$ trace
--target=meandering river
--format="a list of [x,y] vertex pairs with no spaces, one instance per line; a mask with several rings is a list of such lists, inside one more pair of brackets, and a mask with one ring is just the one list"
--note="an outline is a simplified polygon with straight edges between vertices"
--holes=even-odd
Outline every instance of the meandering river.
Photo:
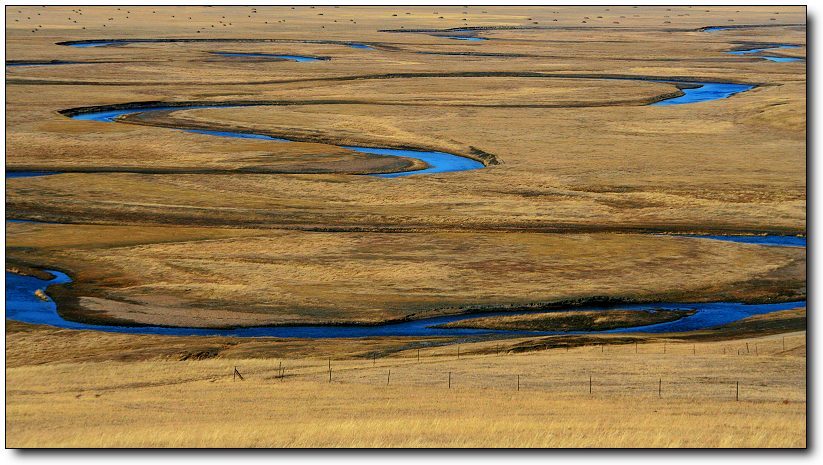
[[[275,326],[228,329],[210,329],[149,326],[120,326],[94,325],[65,320],[59,314],[54,301],[37,298],[35,291],[54,285],[71,283],[71,278],[64,273],[48,270],[55,278],[48,280],[6,272],[6,318],[33,324],[43,324],[64,328],[140,334],[251,337],[331,338],[382,336],[462,336],[485,334],[559,334],[550,332],[502,331],[475,329],[437,328],[442,324],[480,317],[533,313],[537,311],[507,312],[455,315],[378,325],[333,325]],[[646,326],[611,330],[606,332],[645,332],[656,333],[689,331],[714,327],[734,322],[749,316],[805,306],[805,301],[751,305],[729,302],[699,303],[667,303],[620,305],[621,309],[656,310],[694,309],[694,314],[675,321]],[[474,159],[445,152],[357,146],[340,146],[347,149],[363,153],[413,158],[426,162],[427,168],[414,171],[374,175],[384,177],[391,177],[473,170],[483,168],[483,163]],[[682,95],[656,102],[655,106],[690,104],[722,99],[752,89],[754,85],[711,82],[682,82],[654,80],[682,85]],[[115,124],[121,116],[139,113],[211,108],[224,108],[231,105],[209,104],[194,104],[186,106],[172,106],[164,105],[82,112],[74,115],[73,119]],[[701,239],[726,240],[764,245],[805,247],[806,239],[790,236],[687,236]],[[284,142],[292,140],[261,134],[232,131],[179,128],[191,132],[220,137],[248,138]],[[316,61],[324,58],[291,55],[229,52],[213,52],[224,56],[286,59],[296,61]],[[76,47],[95,47],[123,45],[141,40],[112,41],[114,40],[64,43]],[[18,178],[59,174],[47,171],[6,172],[8,178]],[[766,49],[749,49],[730,53],[740,54],[757,53]],[[447,38],[462,40],[485,40],[477,37],[453,36]],[[367,44],[347,43],[349,47],[371,49]],[[574,308],[574,310],[602,309],[602,307]]]
[[[346,149],[362,153],[412,158],[420,160],[426,163],[427,167],[419,170],[373,175],[381,177],[398,177],[416,174],[428,174],[470,170],[483,168],[485,165],[479,161],[470,158],[444,152],[356,146],[340,146]],[[118,117],[131,114],[166,111],[175,111],[191,109],[220,108],[232,107],[232,105],[209,105],[165,106],[159,105],[138,108],[95,111],[80,113],[71,117],[75,119],[103,122],[116,122]],[[264,134],[260,134],[231,131],[209,130],[186,130],[202,134],[225,137],[246,138],[286,142],[292,142],[288,139],[272,137]]]
[[[43,324],[62,328],[104,331],[122,333],[188,336],[272,337],[285,338],[348,338],[382,336],[465,336],[485,334],[517,334],[521,335],[560,334],[555,332],[509,331],[475,329],[437,328],[438,325],[480,317],[515,315],[540,312],[502,312],[454,315],[378,325],[332,325],[271,326],[228,329],[210,329],[151,326],[119,326],[95,325],[65,320],[58,314],[55,302],[42,300],[33,293],[38,289],[44,289],[51,285],[71,283],[71,279],[64,273],[48,270],[55,278],[48,280],[6,272],[6,317],[12,320],[35,324]],[[694,309],[697,313],[676,321],[640,327],[611,330],[606,332],[642,332],[657,333],[689,331],[717,326],[733,322],[749,316],[805,306],[805,301],[783,303],[751,305],[736,303],[723,303],[681,304],[673,303],[622,305],[617,308],[640,310],[659,310]],[[574,310],[604,309],[604,307],[582,307]]]

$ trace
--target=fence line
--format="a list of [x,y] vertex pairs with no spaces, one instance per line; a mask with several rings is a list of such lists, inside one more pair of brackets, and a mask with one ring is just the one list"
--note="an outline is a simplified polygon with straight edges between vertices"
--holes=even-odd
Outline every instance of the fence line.
[[[434,387],[437,383],[436,371],[426,372],[425,363],[459,363],[459,371],[448,371],[446,389],[514,389],[518,392],[564,394],[581,394],[580,373],[573,368],[566,374],[536,372],[509,374],[497,372],[487,373],[494,367],[481,365],[473,372],[473,362],[482,362],[489,354],[467,354],[457,346],[458,361],[449,362],[443,353],[428,354],[418,349],[410,355],[380,357],[392,366],[385,372],[385,386]],[[775,397],[769,394],[777,389],[795,387],[797,380],[774,378],[741,381],[732,374],[708,377],[695,374],[667,380],[665,398],[705,398],[735,400],[756,400]],[[588,395],[610,395],[614,394],[643,397],[656,395],[660,399],[664,398],[662,377],[656,377],[652,374],[622,373],[592,373],[588,375]],[[280,360],[272,369],[244,369],[245,376],[236,365],[232,371],[232,380],[261,379],[275,379],[283,383],[287,366],[290,372],[289,379],[303,381],[315,379],[322,368],[315,359],[297,359],[292,361]],[[333,368],[332,357],[327,360],[327,382],[337,385],[369,385],[377,357],[374,353],[371,364],[365,365],[356,359],[340,360]],[[754,343],[725,344],[721,342],[714,346],[701,346],[701,353],[724,354],[729,356],[729,345],[737,350],[730,355],[750,356],[773,355],[785,352],[784,347],[792,348],[792,341],[783,336],[779,339]],[[654,356],[655,352],[641,351],[644,345],[661,345],[669,358],[684,357],[688,352],[670,349],[691,346],[691,355],[697,355],[696,343],[672,344],[668,342],[640,344],[635,340],[621,353],[625,356],[632,352],[640,356]],[[605,353],[603,344],[588,347],[595,349],[600,345],[600,353]],[[798,336],[803,341],[794,348],[805,346],[805,338]],[[500,344],[495,345],[495,355],[500,354]],[[455,373],[461,374],[456,385]],[[610,351],[608,358],[619,352]],[[615,345],[616,349],[627,344]]]

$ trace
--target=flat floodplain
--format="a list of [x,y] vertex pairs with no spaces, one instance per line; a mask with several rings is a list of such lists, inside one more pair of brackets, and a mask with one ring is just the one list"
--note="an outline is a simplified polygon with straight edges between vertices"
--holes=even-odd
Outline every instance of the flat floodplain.
[[[6,7],[6,283],[25,275],[34,287],[23,291],[33,308],[52,319],[6,318],[8,447],[416,447],[805,447],[806,213],[806,15],[801,7],[128,7]],[[180,336],[84,330],[82,325],[125,328],[372,327],[476,313],[481,317],[447,324],[454,332],[365,338]],[[622,328],[697,318],[712,303],[777,305],[767,313],[744,312],[717,325],[669,333],[623,332]],[[773,246],[723,236],[793,237]],[[49,269],[70,278],[49,287]],[[237,408],[205,410],[229,398]],[[246,380],[232,378],[235,365]]]

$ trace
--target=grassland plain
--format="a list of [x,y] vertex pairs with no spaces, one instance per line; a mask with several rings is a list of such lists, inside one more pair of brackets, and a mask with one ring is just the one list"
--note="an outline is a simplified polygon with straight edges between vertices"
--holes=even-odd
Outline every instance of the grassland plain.
[[[805,58],[805,11],[796,7],[671,7],[451,7],[343,8],[321,7],[6,7],[7,60],[77,62],[73,64],[6,67],[7,169],[60,171],[64,175],[6,180],[6,216],[58,224],[7,223],[7,268],[40,267],[67,271],[75,283],[49,291],[65,317],[85,321],[212,327],[261,324],[367,322],[600,297],[634,300],[793,300],[806,298],[805,251],[665,236],[681,232],[805,234],[806,62],[780,63],[725,53],[741,46],[781,43],[799,45],[778,54]],[[718,335],[692,335],[699,358],[655,357],[656,369],[684,379],[690,393],[663,399],[622,368],[649,368],[621,344],[619,361],[598,367],[615,381],[613,390],[593,399],[570,388],[584,373],[558,371],[539,399],[512,396],[508,385],[515,374],[594,363],[600,338],[517,339],[509,349],[536,353],[496,358],[489,352],[501,342],[460,343],[486,367],[476,370],[434,357],[438,377],[452,368],[473,381],[445,397],[426,370],[401,374],[418,346],[450,353],[454,339],[424,339],[311,341],[149,337],[60,330],[8,323],[8,445],[451,446],[805,446],[804,314],[732,325],[722,338],[747,337],[752,344],[776,344],[774,333],[794,331],[792,348],[744,358],[722,353]],[[469,172],[387,179],[351,175],[418,168],[413,160],[351,152],[340,144],[440,150],[481,159],[489,166]],[[263,106],[187,110],[131,116],[116,124],[74,120],[59,112],[72,108],[148,101],[221,103],[266,102]],[[757,88],[720,101],[670,107],[645,104],[680,93],[678,86],[650,79],[749,83]],[[220,138],[157,126],[255,131],[296,142]],[[277,356],[303,360],[287,391],[273,391],[270,383]],[[331,60],[303,63],[219,56],[215,51],[325,56]],[[325,357],[346,359],[354,380],[321,385]],[[78,39],[202,39],[80,48],[57,44]],[[385,30],[475,27],[485,42],[446,39],[441,32],[381,32]],[[758,392],[740,403],[728,403],[728,385],[735,376]],[[242,391],[224,381],[234,363],[252,370]],[[254,399],[267,398],[301,422],[271,421],[287,413],[249,407]],[[643,402],[619,390],[619,379],[642,384]],[[640,426],[601,434],[629,414]],[[388,354],[398,358],[373,371],[364,360]],[[373,385],[395,366],[398,385]],[[702,33],[702,26],[769,25]],[[469,412],[466,399],[483,397],[485,408]],[[539,417],[545,411],[577,412],[564,419]],[[788,373],[777,389],[768,388],[780,369]],[[485,383],[496,370],[507,387]],[[426,405],[429,410],[414,414],[408,406]],[[229,421],[233,434],[214,429]],[[636,336],[653,347],[658,337]],[[555,396],[553,382],[569,384]],[[562,344],[589,345],[565,352]],[[723,374],[722,387],[707,381]]]
[[[112,335],[27,327],[15,323],[16,344],[7,348],[8,363],[7,443],[9,447],[62,446],[125,447],[765,447],[805,447],[805,331],[750,338],[718,339],[716,335],[703,335],[704,340],[661,337],[657,340],[635,339],[639,345],[617,338],[600,338],[600,344],[517,353],[517,348],[534,340],[513,339],[397,351],[406,341],[377,339],[352,341],[244,341],[195,338],[194,344],[214,350],[187,354],[188,340],[165,337]],[[232,379],[235,366],[246,380]],[[31,363],[52,357],[52,364]],[[394,347],[390,355],[379,350]],[[318,354],[336,354],[332,360]]]

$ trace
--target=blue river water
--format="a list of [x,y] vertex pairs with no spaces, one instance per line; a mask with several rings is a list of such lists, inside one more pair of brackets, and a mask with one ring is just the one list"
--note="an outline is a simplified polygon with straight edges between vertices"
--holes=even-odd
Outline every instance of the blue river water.
[[[340,146],[356,152],[389,156],[395,156],[419,159],[427,163],[429,167],[424,169],[408,172],[389,173],[373,175],[380,177],[397,177],[412,174],[420,174],[437,173],[478,169],[483,167],[482,163],[471,159],[450,154],[444,152],[408,150],[384,148],[373,148],[354,146]],[[282,142],[289,142],[289,140],[261,134],[208,130],[187,130],[188,132],[225,137],[267,140]]]
[[412,174],[428,174],[471,170],[485,167],[482,163],[472,159],[438,151],[424,151],[384,148],[374,148],[354,146],[341,146],[344,148],[358,152],[363,153],[411,158],[419,159],[427,163],[430,167],[424,169],[408,172],[403,172],[380,174],[376,174],[373,176],[389,178],[405,176]]
[[[735,50],[727,52],[728,54],[737,55],[745,55],[756,54],[772,50],[799,48],[797,45],[781,44],[774,44],[766,47],[744,49],[740,50]],[[763,59],[774,62],[794,62],[803,61],[801,58],[787,57],[768,55],[757,55],[757,57]]]
[[[652,106],[662,106],[686,104],[703,102],[727,98],[739,93],[750,90],[755,87],[754,85],[725,83],[699,82],[689,83],[690,84],[699,85],[699,87],[681,89],[684,95],[677,97],[653,103]],[[655,81],[658,82],[669,82],[674,83],[673,81]]]
[[299,62],[305,62],[326,61],[330,60],[327,58],[323,58],[307,56],[297,55],[274,54],[262,53],[223,52],[211,52],[212,54],[229,57],[256,58],[269,58]]
[[73,47],[83,48],[96,47],[115,46],[124,45],[129,42],[123,41],[90,41],[86,42],[74,43],[68,44]]
[[488,40],[487,38],[468,36],[437,36],[455,40],[468,41],[483,41]]
[[[33,293],[38,289],[44,289],[51,285],[68,283],[72,280],[62,272],[50,271],[56,278],[45,280],[6,272],[6,292],[7,318],[35,324],[44,324],[66,328],[144,334],[189,335],[213,335],[243,337],[283,337],[328,338],[382,336],[444,336],[490,334],[557,334],[546,332],[524,332],[436,328],[433,326],[482,316],[511,315],[535,312],[505,312],[476,315],[457,315],[373,326],[352,325],[346,326],[291,326],[226,329],[215,330],[194,328],[142,327],[129,327],[90,325],[65,320],[60,317],[53,302],[40,300]],[[686,304],[668,303],[619,306],[628,309],[664,310],[695,309],[695,314],[677,321],[643,327],[614,330],[609,332],[675,332],[706,328],[726,324],[752,315],[805,306],[805,301],[788,303],[753,305],[735,303],[722,303]],[[394,177],[414,174],[469,170],[483,168],[483,164],[474,160],[442,152],[343,146],[348,149],[365,153],[416,158],[428,163],[429,168],[412,172],[377,175],[384,177]],[[700,87],[682,90],[685,95],[656,103],[660,105],[686,104],[721,99],[751,89],[751,85],[717,83],[697,83]],[[109,110],[75,115],[74,119],[116,123],[116,118],[123,115],[151,111],[168,111],[203,108],[218,108],[222,105],[194,105],[185,107],[175,106],[160,106],[148,108]],[[289,140],[260,134],[207,130],[187,130],[196,133],[216,136],[246,138],[288,142]],[[783,235],[773,244],[759,236],[706,236],[701,238],[746,242],[761,239],[763,245],[799,246]],[[41,171],[7,172],[7,177],[40,176],[57,173]],[[100,43],[93,45],[86,44],[77,46],[101,46],[113,43]],[[579,310],[598,309],[594,307]]]
[[41,176],[45,176],[55,174],[59,174],[58,172],[46,171],[6,171],[6,178],[20,178]]
[[[428,166],[427,168],[413,171],[372,175],[380,177],[400,177],[415,174],[428,174],[461,171],[484,168],[483,163],[469,158],[438,151],[424,151],[383,148],[375,148],[355,146],[342,146],[347,149],[362,153],[414,158],[424,161]],[[193,105],[191,106],[163,106],[135,109],[120,109],[83,113],[73,116],[73,119],[104,122],[116,122],[116,118],[123,115],[156,111],[170,111],[188,109],[219,108],[230,107],[227,105]],[[283,142],[290,142],[290,139],[277,138],[261,134],[246,133],[229,131],[203,130],[186,130],[201,134],[228,137],[268,140]]]
[[[597,332],[566,332],[514,331],[447,328],[437,327],[443,324],[483,317],[541,313],[537,310],[455,315],[370,326],[362,325],[325,325],[274,326],[220,329],[183,328],[150,326],[116,326],[87,324],[65,320],[57,312],[56,304],[52,300],[43,301],[34,294],[37,289],[46,290],[48,286],[70,283],[72,279],[60,271],[46,270],[55,277],[48,280],[6,272],[6,317],[12,320],[35,324],[41,324],[70,329],[80,329],[122,333],[188,336],[269,337],[290,338],[349,338],[383,336],[437,336],[510,335],[584,334]],[[805,300],[770,304],[747,304],[732,302],[631,304],[614,307],[589,306],[572,308],[570,311],[619,309],[664,311],[679,310],[696,310],[695,314],[675,321],[651,325],[602,331],[610,333],[665,333],[690,331],[711,328],[731,323],[751,316],[806,306]],[[682,237],[739,242],[770,246],[805,247],[806,239],[794,236],[731,236],[687,235]],[[6,220],[12,222],[22,222],[27,220]]]
[[5,65],[7,67],[29,67],[52,66],[62,65],[81,64],[94,64],[87,62],[63,61],[56,60],[49,62],[43,62],[39,63],[35,62],[11,62],[13,63],[6,62]]
[[[398,173],[380,174],[374,175],[381,177],[399,177],[417,174],[429,174],[471,170],[485,167],[481,162],[469,158],[437,151],[424,151],[353,146],[344,146],[344,148],[363,153],[414,158],[424,161],[429,166],[424,169]],[[693,84],[699,87],[682,89],[684,95],[654,103],[653,105],[674,105],[703,102],[730,97],[738,93],[752,89],[753,85],[722,83],[701,82]],[[215,105],[163,106],[99,111],[79,114],[72,117],[76,119],[104,122],[115,122],[117,117],[129,114],[156,111],[171,111],[187,109],[219,108],[233,105]],[[251,138],[288,142],[288,139],[276,138],[265,135],[224,131],[197,130],[192,132],[217,136]],[[654,82],[675,82],[662,80]]]
[[695,314],[675,321],[638,327],[605,331],[611,333],[671,333],[691,331],[710,328],[735,322],[751,316],[798,308],[806,306],[806,301],[791,302],[770,304],[756,304],[750,305],[731,302],[719,302],[696,304],[669,304],[646,306],[646,308],[677,309],[691,309],[698,310]]
[[[55,278],[48,280],[6,272],[6,318],[32,324],[41,324],[70,329],[93,330],[120,333],[191,336],[269,337],[290,338],[352,338],[382,336],[465,336],[487,334],[545,335],[570,333],[443,328],[435,327],[448,323],[482,317],[526,314],[539,312],[499,312],[469,315],[455,315],[371,326],[359,325],[337,325],[268,326],[227,329],[210,329],[149,326],[115,326],[87,324],[65,320],[57,312],[56,304],[51,300],[45,301],[35,296],[34,291],[53,285],[71,283],[71,278],[64,273],[48,270]],[[737,303],[672,303],[621,305],[620,309],[661,311],[687,309],[696,310],[695,314],[673,322],[607,331],[612,333],[619,332],[638,332],[659,333],[689,331],[727,324],[754,315],[806,306],[805,301],[784,303],[748,305]],[[574,308],[574,310],[597,310],[605,307]]]
[[773,56],[769,56],[761,55],[763,56],[759,56],[759,57],[769,61],[776,62],[794,62],[803,61],[802,59],[798,58],[787,57]]
[[[80,48],[98,47],[117,46],[124,46],[133,43],[154,43],[173,42],[173,39],[164,41],[165,40],[125,39],[113,41],[111,40],[94,40],[83,42],[79,42],[59,43],[59,45],[63,45]],[[353,48],[371,50],[375,48],[366,44],[353,42],[351,43],[341,44]],[[193,42],[221,42],[218,40],[198,40],[194,39]],[[231,40],[227,40],[224,42],[235,42]]]
[[195,129],[187,129],[186,132],[225,137],[264,140],[283,142],[289,142],[289,139],[278,138],[262,134],[249,133],[245,133],[229,131],[205,130]]
[[192,105],[190,106],[160,106],[135,109],[136,108],[118,109],[83,113],[72,116],[73,119],[80,120],[104,122],[115,122],[117,117],[129,114],[157,111],[167,111],[215,108],[223,107],[219,105]]
[[746,235],[681,235],[678,237],[683,237],[701,239],[706,239],[742,243],[762,245],[767,246],[792,247],[807,247],[807,242],[806,237],[773,235],[762,236]]

